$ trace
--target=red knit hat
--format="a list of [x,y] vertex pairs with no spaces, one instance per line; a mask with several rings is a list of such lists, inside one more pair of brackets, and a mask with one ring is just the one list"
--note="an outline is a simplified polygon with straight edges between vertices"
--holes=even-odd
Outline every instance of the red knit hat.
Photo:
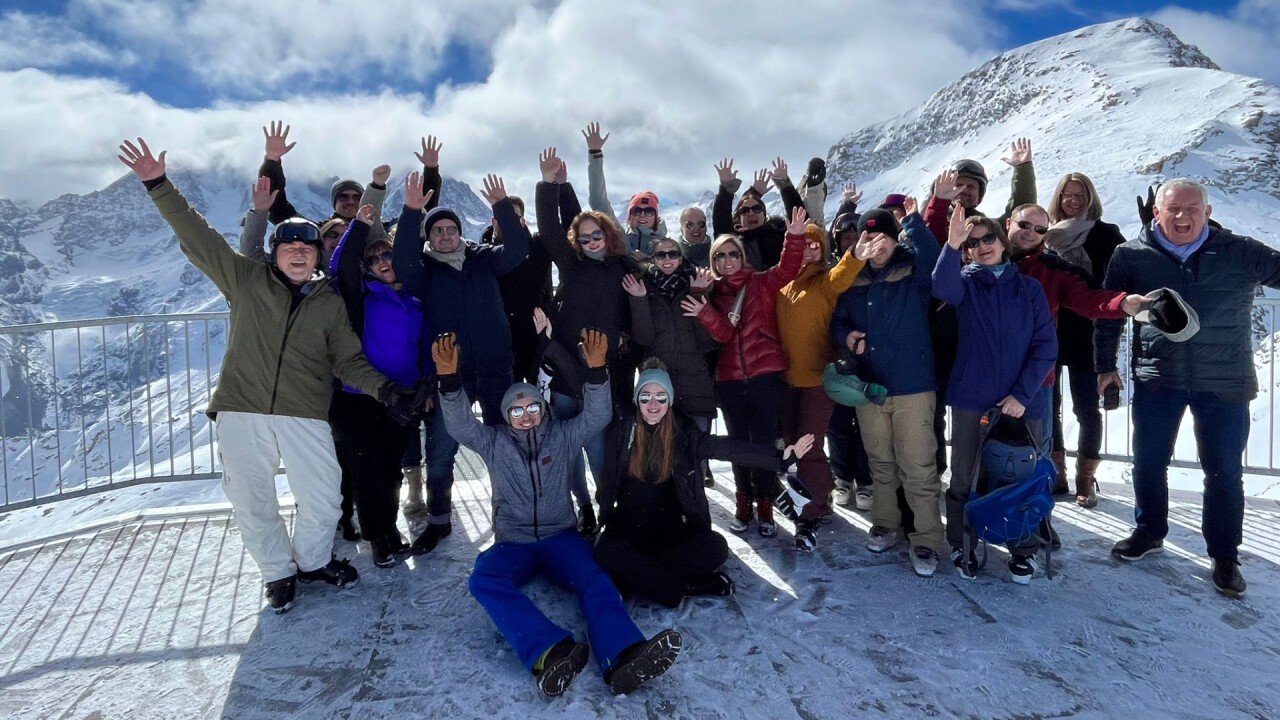
[[646,190],[637,193],[632,197],[629,203],[627,212],[629,216],[633,210],[637,208],[652,208],[656,214],[659,210],[659,203],[657,195],[651,191]]

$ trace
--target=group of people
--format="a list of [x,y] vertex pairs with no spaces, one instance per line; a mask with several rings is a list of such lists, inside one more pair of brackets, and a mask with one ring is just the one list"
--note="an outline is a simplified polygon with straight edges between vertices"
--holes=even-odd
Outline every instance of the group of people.
[[[1095,507],[1101,438],[1100,393],[1121,382],[1114,360],[1123,319],[1145,310],[1134,334],[1135,531],[1111,551],[1125,561],[1159,551],[1167,531],[1167,470],[1182,410],[1191,407],[1206,477],[1204,530],[1217,590],[1238,597],[1246,588],[1237,563],[1243,517],[1242,454],[1256,382],[1249,360],[1249,307],[1257,285],[1280,285],[1280,252],[1211,224],[1205,187],[1186,179],[1169,180],[1143,205],[1143,235],[1126,244],[1083,173],[1064,175],[1046,207],[1038,206],[1030,141],[1015,141],[1004,161],[1013,167],[1012,197],[1000,219],[978,212],[989,182],[981,164],[963,159],[937,175],[925,205],[902,193],[862,211],[856,186],[847,183],[828,225],[825,163],[815,157],[797,187],[781,157],[744,189],[730,158],[716,164],[719,184],[711,210],[684,208],[672,233],[654,191],[635,192],[619,220],[607,195],[601,127],[587,126],[589,209],[583,211],[555,147],[539,155],[535,234],[525,225],[525,204],[491,174],[481,184],[493,218],[476,242],[463,218],[440,203],[440,142],[424,137],[397,222],[381,218],[391,167],[378,165],[367,185],[345,179],[332,184],[332,217],[304,219],[287,198],[282,159],[294,146],[284,123],[271,123],[238,253],[189,205],[143,140],[123,142],[119,157],[143,182],[192,264],[209,276],[231,305],[230,329],[221,377],[210,403],[227,492],[246,547],[263,573],[267,603],[279,613],[292,607],[298,581],[351,587],[359,572],[333,553],[334,531],[367,542],[374,566],[390,567],[405,553],[430,553],[450,532],[454,458],[461,444],[480,455],[491,482],[494,544],[478,556],[468,587],[547,695],[562,694],[593,653],[611,690],[625,694],[672,667],[682,642],[670,628],[646,639],[624,610],[622,591],[674,607],[686,596],[732,594],[727,542],[715,529],[707,498],[712,458],[732,462],[736,502],[729,532],[776,536],[775,505],[793,521],[796,550],[812,551],[834,502],[870,511],[869,552],[885,553],[906,540],[913,572],[931,577],[945,548],[960,578],[973,579],[980,568],[965,527],[964,506],[983,471],[979,448],[991,408],[1057,464],[1059,491],[1069,493],[1058,383],[1066,367],[1080,429],[1075,472],[1077,505]],[[519,589],[540,574],[576,592],[586,618],[589,644],[550,621]],[[1176,333],[1149,318],[1156,296],[1171,289],[1198,319],[1199,331]],[[1036,572],[1037,534],[1009,544],[1009,578],[1027,584]],[[273,479],[282,458],[298,507],[292,538],[278,512]],[[835,366],[856,371],[860,401],[852,402],[830,385]],[[396,529],[403,483],[405,516],[426,516],[412,542]],[[764,199],[774,186],[786,215],[770,218]],[[715,417],[723,417],[727,437],[710,433]],[[949,405],[951,454],[944,453]],[[1046,521],[1044,540],[1059,542]]]

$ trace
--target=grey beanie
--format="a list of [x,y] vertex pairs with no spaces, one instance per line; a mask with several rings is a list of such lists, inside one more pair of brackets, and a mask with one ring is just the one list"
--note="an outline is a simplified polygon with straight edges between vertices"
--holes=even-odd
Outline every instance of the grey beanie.
[[340,179],[333,184],[331,188],[331,206],[336,208],[336,201],[339,193],[348,190],[354,190],[363,197],[364,192],[364,188],[362,184],[352,179]]
[[545,406],[545,400],[540,390],[535,386],[531,384],[523,382],[517,382],[510,386],[503,395],[501,402],[501,409],[504,417],[509,417],[510,409],[515,405],[516,401],[529,398],[533,398]]

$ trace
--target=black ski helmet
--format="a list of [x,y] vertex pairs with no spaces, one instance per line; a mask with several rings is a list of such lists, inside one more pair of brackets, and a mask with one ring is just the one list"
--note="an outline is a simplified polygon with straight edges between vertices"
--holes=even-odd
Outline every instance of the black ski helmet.
[[303,242],[316,247],[319,263],[319,256],[323,254],[323,245],[319,227],[313,222],[300,217],[294,217],[283,221],[276,225],[269,242],[271,263],[275,265],[278,246],[284,243]]
[[988,182],[987,176],[983,167],[980,163],[975,160],[969,159],[963,159],[956,162],[952,167],[960,178],[970,178],[978,182],[979,186],[979,190],[978,203],[982,201],[986,193]]

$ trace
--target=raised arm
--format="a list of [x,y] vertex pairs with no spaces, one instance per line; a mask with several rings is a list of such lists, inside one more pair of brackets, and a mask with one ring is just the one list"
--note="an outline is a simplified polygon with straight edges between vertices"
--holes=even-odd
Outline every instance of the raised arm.
[[440,411],[444,413],[443,417],[450,436],[464,446],[476,452],[483,458],[492,457],[492,448],[498,431],[483,424],[472,411],[471,402],[467,397],[458,374],[459,354],[455,335],[447,334],[434,341],[431,352],[439,378]]
[[1015,141],[1002,159],[1013,168],[1013,177],[1011,183],[1011,196],[1004,213],[999,219],[1001,224],[1005,224],[1016,207],[1037,202],[1036,180],[1032,160],[1031,141],[1027,138],[1020,138]]
[[564,424],[562,428],[567,436],[570,452],[575,452],[591,438],[608,426],[613,413],[610,384],[605,364],[609,348],[609,338],[600,331],[583,329],[581,345],[587,368],[583,375],[584,382],[582,388],[583,411],[578,415],[570,419],[558,421]]
[[773,183],[778,190],[784,202],[784,210],[787,216],[791,216],[796,208],[805,208],[804,200],[794,186],[789,176],[788,167],[784,160],[779,156],[774,161],[771,176]]
[[243,222],[239,250],[244,257],[260,262],[267,263],[271,259],[264,247],[270,207],[274,201],[277,192],[270,190],[270,180],[265,177],[260,177],[252,189],[252,206],[245,216]]
[[339,292],[344,301],[352,328],[358,336],[363,336],[364,326],[364,289],[363,284],[364,266],[363,259],[374,211],[372,206],[367,205],[360,207],[355,219],[351,222],[330,259],[329,274],[335,277]]
[[503,179],[492,174],[483,179],[484,196],[492,207],[493,216],[496,220],[503,239],[503,244],[490,250],[491,256],[496,258],[494,269],[499,276],[507,274],[519,266],[529,256],[530,234],[526,227],[522,225],[512,203],[508,198]]
[[718,184],[712,210],[712,231],[713,239],[723,234],[734,232],[733,224],[732,209],[734,196],[741,184],[741,180],[737,178],[737,172],[733,168],[733,158],[726,158],[714,166],[718,174]]
[[965,301],[965,287],[961,271],[962,265],[960,248],[968,237],[970,230],[965,222],[964,209],[958,205],[953,210],[949,224],[947,243],[942,249],[932,273],[932,293],[934,297],[954,306],[958,306]]
[[956,185],[958,174],[955,169],[949,169],[938,175],[933,184],[933,192],[927,204],[923,218],[928,228],[937,241],[939,248],[946,242],[951,214],[951,205],[958,192]]
[[903,228],[914,245],[915,255],[915,264],[913,274],[913,281],[927,287],[931,284],[933,270],[936,266],[940,252],[940,243],[918,211],[918,205],[915,197],[907,197],[904,204]]
[[599,122],[592,122],[582,132],[588,148],[588,204],[591,209],[605,214],[618,225],[618,221],[615,213],[609,202],[604,174],[603,147],[609,138],[610,134],[601,135]]
[[442,177],[439,170],[440,163],[439,154],[443,146],[433,134],[422,138],[422,153],[415,152],[415,156],[424,166],[422,175],[424,192],[426,192],[427,202],[423,209],[424,213],[429,212],[439,205],[442,191]]
[[373,208],[373,217],[371,221],[367,242],[371,243],[381,240],[390,239],[382,220],[382,215],[387,186],[391,170],[389,165],[383,164],[373,169],[370,183],[366,187],[359,203],[362,208],[367,205]]
[[653,321],[646,287],[644,281],[627,274],[622,277],[622,288],[628,295],[631,308],[631,338],[641,346],[651,346],[656,338],[656,331]]
[[[562,274],[566,273],[576,260],[573,250],[568,244],[567,233],[569,225],[562,223],[561,208],[567,183],[555,183],[556,176],[563,166],[563,162],[558,158],[555,147],[549,147],[540,154],[539,165],[543,179],[535,188],[535,212],[541,240],[546,251]],[[571,188],[567,191],[572,194]]]
[[296,144],[287,141],[291,126],[284,125],[283,121],[272,121],[268,127],[262,127],[265,140],[265,151],[264,160],[258,171],[259,176],[269,178],[271,187],[277,193],[270,208],[269,219],[272,224],[278,224],[288,219],[301,216],[287,198],[285,187],[286,182],[281,160]]
[[405,183],[405,204],[398,223],[397,240],[393,247],[393,266],[397,280],[419,298],[425,299],[426,289],[426,272],[421,259],[422,242],[420,238],[420,228],[424,215],[423,209],[430,198],[423,194],[423,183],[421,175],[415,171],[407,177]]
[[804,232],[807,225],[807,214],[802,205],[792,209],[783,248],[778,264],[766,271],[766,285],[776,292],[796,278],[802,269],[804,249],[807,240]]

